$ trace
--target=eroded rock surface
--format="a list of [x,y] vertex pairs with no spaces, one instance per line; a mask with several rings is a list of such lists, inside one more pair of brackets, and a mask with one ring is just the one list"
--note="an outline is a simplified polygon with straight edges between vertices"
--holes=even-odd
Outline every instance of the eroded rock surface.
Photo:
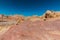
[[[43,16],[30,16],[30,17],[23,17],[23,16],[18,16],[17,14],[16,16],[9,16],[7,17],[6,16],[5,17],[3,15],[0,15],[0,17],[3,18],[0,20],[0,24],[1,22],[4,22],[4,24],[6,24],[4,27],[3,24],[1,25],[0,26],[2,27],[2,30],[0,30],[0,40],[60,40],[60,14],[59,14],[60,12],[49,11],[49,10],[46,12],[46,14],[44,14]],[[13,23],[10,23],[10,22],[13,22]],[[8,25],[9,22],[10,24]],[[14,22],[14,21],[16,21]],[[56,13],[57,13],[57,14]],[[3,21],[2,21],[3,20]],[[6,23],[5,23],[6,22]],[[3,26],[3,27],[2,26]],[[5,27],[6,26],[6,27]]]
[[19,25],[12,26],[8,31],[1,36],[0,40],[60,40],[60,20],[56,20],[54,21],[37,21],[33,22],[27,21],[23,23],[22,23]]

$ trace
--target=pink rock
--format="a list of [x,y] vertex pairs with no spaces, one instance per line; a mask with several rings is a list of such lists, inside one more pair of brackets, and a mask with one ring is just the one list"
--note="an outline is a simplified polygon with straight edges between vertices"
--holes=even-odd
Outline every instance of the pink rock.
[[0,40],[60,40],[60,20],[57,20],[53,21],[37,21],[33,22],[27,21],[22,23],[18,25],[13,26],[5,33],[1,36]]

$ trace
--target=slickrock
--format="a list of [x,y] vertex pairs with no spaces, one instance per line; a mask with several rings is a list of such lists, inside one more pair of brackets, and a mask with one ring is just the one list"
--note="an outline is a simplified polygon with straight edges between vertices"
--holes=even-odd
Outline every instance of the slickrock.
[[54,21],[37,21],[33,22],[27,21],[22,23],[18,25],[13,26],[6,32],[1,36],[0,40],[60,40],[60,25],[59,27],[60,23],[60,20],[56,20]]
[[28,16],[26,20],[28,20],[33,22],[39,20],[41,20],[39,16],[34,16],[36,15],[29,17]]
[[20,15],[19,17],[19,15],[15,15],[11,16],[0,15],[0,20],[1,18],[0,23],[0,40],[60,40],[60,12],[56,11],[53,11],[47,10],[45,14],[41,16],[31,16],[25,17]]

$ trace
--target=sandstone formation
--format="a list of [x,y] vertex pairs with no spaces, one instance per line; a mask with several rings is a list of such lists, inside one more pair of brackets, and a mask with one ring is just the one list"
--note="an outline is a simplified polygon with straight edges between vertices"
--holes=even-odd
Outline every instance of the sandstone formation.
[[44,15],[41,16],[37,16],[33,15],[35,16],[31,16],[25,17],[26,16],[16,15],[10,16],[0,15],[0,40],[60,40],[60,12],[56,11],[53,11],[47,10]]

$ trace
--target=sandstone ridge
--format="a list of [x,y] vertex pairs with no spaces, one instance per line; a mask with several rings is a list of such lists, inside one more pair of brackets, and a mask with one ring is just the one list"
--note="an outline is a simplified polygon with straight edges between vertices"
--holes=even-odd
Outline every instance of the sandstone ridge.
[[60,12],[59,11],[55,11],[47,10],[42,16],[32,15],[34,16],[29,16],[25,17],[27,16],[17,15],[6,16],[4,15],[0,15],[0,26],[4,26],[7,25],[7,26],[19,24],[25,21],[33,21],[31,22],[38,21],[53,21],[57,19],[60,19]]
[[46,20],[52,18],[56,18],[60,17],[60,12],[56,11],[47,10],[42,16],[35,16],[37,15],[30,16],[24,17],[26,16],[16,15],[7,16],[3,15],[0,15],[0,22],[5,21],[15,21],[19,20],[22,21],[31,20],[35,19],[33,20],[43,20],[43,22],[45,18]]
[[60,12],[56,11],[47,10],[42,16],[39,16],[35,15],[26,17],[26,16],[19,15],[15,15],[11,16],[13,15],[10,16],[0,15],[0,40],[60,40]]

